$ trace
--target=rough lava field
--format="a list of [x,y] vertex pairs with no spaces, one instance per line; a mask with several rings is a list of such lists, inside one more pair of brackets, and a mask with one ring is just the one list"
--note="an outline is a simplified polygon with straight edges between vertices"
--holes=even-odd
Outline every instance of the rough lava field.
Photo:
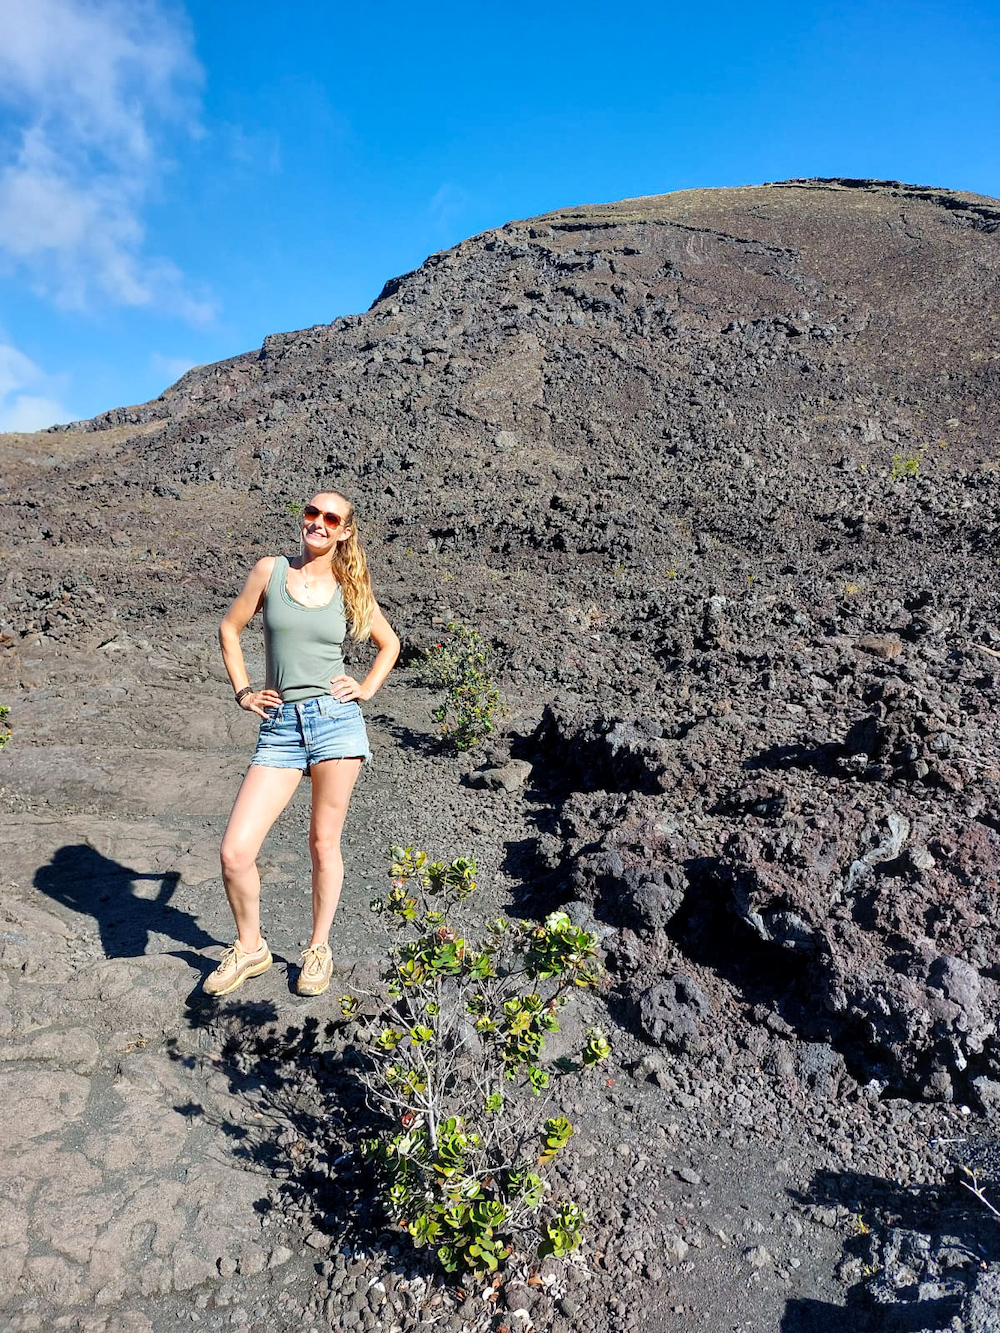
[[[1000,1217],[966,1187],[972,1170],[986,1200],[1000,1207],[1000,912],[1000,614],[1000,201],[900,183],[836,179],[687,192],[563,210],[481,234],[389,283],[367,313],[267,338],[260,350],[191,371],[155,401],[33,436],[0,435],[0,693],[13,733],[1,756],[0,1022],[4,1038],[0,1154],[0,1312],[10,1333],[172,1333],[179,1328],[594,1333],[805,1333],[1000,1330]],[[455,1296],[372,1211],[350,1149],[361,1100],[335,997],[372,977],[381,948],[367,903],[384,882],[388,847],[405,842],[480,862],[479,913],[539,916],[559,905],[598,932],[611,986],[581,1005],[579,1024],[602,1023],[615,1050],[598,1074],[567,1083],[563,1111],[578,1128],[555,1177],[590,1217],[575,1260]],[[254,721],[234,707],[215,644],[217,619],[258,556],[294,548],[298,505],[320,486],[355,498],[381,603],[405,642],[400,667],[366,710],[375,753],[347,822],[345,898],[333,932],[338,974],[327,996],[300,1001],[282,964],[214,1007],[198,991],[231,929],[217,864],[217,844],[253,741]],[[496,647],[506,711],[488,747],[457,758],[441,747],[415,663],[452,619],[475,626]],[[308,930],[307,801],[299,795],[264,848],[265,926],[276,960],[294,962]],[[262,646],[251,628],[247,661],[259,677]]]

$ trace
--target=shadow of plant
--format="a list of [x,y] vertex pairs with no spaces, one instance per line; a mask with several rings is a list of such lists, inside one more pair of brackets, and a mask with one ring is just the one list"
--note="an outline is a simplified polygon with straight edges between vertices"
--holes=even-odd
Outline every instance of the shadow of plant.
[[[211,1016],[198,1006],[188,1019],[215,1038],[208,1053],[192,1055],[168,1043],[170,1057],[190,1068],[200,1065],[205,1076],[222,1075],[232,1100],[232,1113],[214,1117],[216,1128],[232,1156],[254,1172],[270,1178],[277,1184],[257,1205],[260,1212],[275,1211],[303,1232],[321,1260],[327,1254],[362,1255],[414,1284],[413,1295],[435,1289],[441,1299],[452,1302],[429,1251],[416,1251],[399,1229],[389,1229],[373,1194],[370,1167],[360,1162],[359,1143],[387,1126],[383,1117],[369,1108],[358,1074],[361,1057],[344,1036],[341,1023],[309,1015],[299,1024],[281,1025],[272,1003],[233,1004]],[[192,1104],[182,1110],[212,1120],[213,1113]]]
[[397,741],[401,747],[417,752],[425,756],[437,756],[449,753],[440,734],[420,732],[386,715],[369,715],[369,720],[383,729]]
[[859,1172],[817,1172],[808,1191],[792,1193],[798,1203],[825,1208],[846,1208],[853,1219],[854,1234],[847,1238],[837,1274],[847,1289],[847,1308],[814,1300],[795,1300],[788,1303],[781,1325],[782,1333],[825,1333],[850,1327],[853,1333],[928,1333],[961,1327],[968,1294],[980,1273],[1000,1261],[1000,1222],[961,1185],[959,1172],[947,1183],[907,1187],[881,1177]]

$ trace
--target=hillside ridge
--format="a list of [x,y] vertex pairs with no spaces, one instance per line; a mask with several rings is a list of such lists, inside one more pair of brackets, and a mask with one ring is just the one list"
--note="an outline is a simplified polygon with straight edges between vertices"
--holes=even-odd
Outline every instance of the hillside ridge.
[[[977,1333],[1000,1285],[1000,1232],[954,1173],[968,1164],[995,1190],[1000,1089],[1000,933],[995,900],[1000,848],[1000,491],[1000,244],[996,200],[928,187],[839,179],[705,190],[567,208],[481,233],[389,281],[369,311],[266,338],[260,349],[190,371],[158,399],[52,432],[1,438],[0,700],[11,703],[12,738],[0,758],[10,853],[7,967],[19,1098],[54,1111],[32,1198],[19,1195],[10,1291],[25,1333],[105,1299],[130,1300],[143,1333],[170,1333],[195,1307],[337,1322],[360,1291],[359,1324],[448,1316],[454,1328],[494,1328],[521,1307],[554,1333],[666,1333],[691,1317],[749,1333],[887,1325]],[[296,1011],[276,968],[255,999],[204,1013],[192,997],[226,917],[214,848],[252,739],[217,662],[216,624],[254,559],[295,547],[302,501],[332,486],[354,499],[380,603],[404,640],[403,662],[367,711],[376,759],[348,819],[348,887],[337,927],[344,974],[370,985],[376,943],[366,905],[383,880],[382,847],[397,841],[479,861],[484,913],[565,911],[599,935],[610,984],[598,1015],[616,1049],[606,1080],[559,1109],[581,1127],[562,1182],[592,1218],[586,1260],[545,1296],[514,1284],[511,1309],[443,1306],[419,1264],[352,1204],[346,1052]],[[507,708],[487,746],[461,759],[436,737],[417,664],[456,620],[476,627],[491,644]],[[264,858],[274,945],[294,957],[307,864],[304,812],[293,805]],[[60,1220],[45,1203],[67,1182],[94,1202],[95,1249],[55,1260]],[[185,1198],[170,1173],[179,1154],[213,1188],[243,1200],[220,1232],[207,1197]],[[160,1215],[190,1242],[152,1264],[142,1247]],[[118,1227],[116,1160],[127,1160],[139,1201]],[[147,1163],[129,1157],[134,1123],[165,1124]],[[266,1244],[249,1198],[251,1166],[275,1228]],[[360,1255],[345,1216],[372,1228]],[[260,675],[261,643],[249,630],[248,664]],[[21,1172],[20,1149],[10,1148],[0,1178]],[[318,1283],[309,1248],[326,1249]]]

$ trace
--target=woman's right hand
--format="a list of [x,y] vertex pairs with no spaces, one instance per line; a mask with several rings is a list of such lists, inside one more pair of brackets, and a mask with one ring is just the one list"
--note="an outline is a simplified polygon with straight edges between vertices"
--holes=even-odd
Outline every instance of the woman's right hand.
[[281,695],[276,690],[264,689],[245,695],[239,704],[244,709],[255,713],[262,718],[266,718],[268,709],[280,707],[283,701]]

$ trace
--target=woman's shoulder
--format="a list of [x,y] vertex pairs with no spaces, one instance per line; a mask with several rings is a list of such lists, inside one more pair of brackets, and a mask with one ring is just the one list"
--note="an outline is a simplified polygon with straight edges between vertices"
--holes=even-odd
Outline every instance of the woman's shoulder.
[[265,556],[258,560],[251,570],[249,575],[248,582],[265,585],[268,583],[279,561],[285,560],[284,556]]

